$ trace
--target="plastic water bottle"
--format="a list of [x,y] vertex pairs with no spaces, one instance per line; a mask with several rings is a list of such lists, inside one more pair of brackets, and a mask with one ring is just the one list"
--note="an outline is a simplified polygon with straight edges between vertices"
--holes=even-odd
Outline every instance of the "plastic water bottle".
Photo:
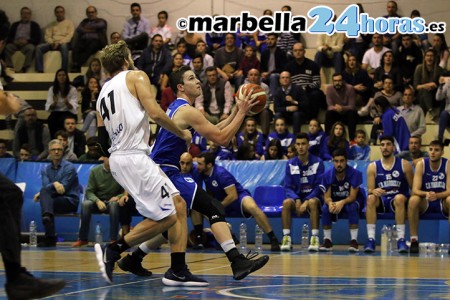
[[397,237],[398,239],[397,229],[396,225],[393,225],[392,228],[392,232],[391,243],[390,250],[392,251],[396,251],[397,247]]
[[301,247],[305,249],[308,248],[309,240],[309,225],[306,223],[305,222],[302,228],[301,241]]
[[95,236],[95,242],[99,244],[102,244],[103,242],[103,235],[101,226],[99,222],[98,221],[96,225]]
[[29,230],[29,246],[32,247],[36,247],[37,245],[37,231],[36,224],[34,220],[33,219],[30,223]]
[[382,253],[386,253],[388,249],[388,226],[384,225],[382,228],[381,233],[381,251]]
[[389,225],[387,225],[387,250],[385,251],[390,252],[392,251],[392,240],[393,236],[392,238],[393,233],[392,231],[392,227],[389,223]]
[[259,225],[256,225],[255,230],[255,249],[259,251],[263,250],[262,249],[263,239],[263,232]]
[[246,250],[247,248],[247,226],[244,222],[240,224],[240,247],[242,250]]

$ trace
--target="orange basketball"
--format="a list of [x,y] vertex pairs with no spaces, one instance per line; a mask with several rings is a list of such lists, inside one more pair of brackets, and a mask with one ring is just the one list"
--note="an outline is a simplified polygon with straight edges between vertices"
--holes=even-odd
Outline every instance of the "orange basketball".
[[252,95],[251,95],[250,99],[256,99],[258,103],[254,106],[252,108],[246,115],[253,116],[261,112],[264,108],[266,104],[267,100],[267,95],[263,88],[260,85],[249,83],[240,86],[238,90],[236,95],[238,99],[243,100],[245,99],[245,93],[246,95],[248,89],[253,89]]

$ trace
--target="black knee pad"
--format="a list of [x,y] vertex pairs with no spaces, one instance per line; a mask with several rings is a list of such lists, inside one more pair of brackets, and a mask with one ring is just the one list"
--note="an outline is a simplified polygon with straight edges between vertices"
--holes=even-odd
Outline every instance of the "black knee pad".
[[211,196],[203,190],[199,188],[196,192],[193,202],[192,209],[196,210],[207,217],[211,225],[218,222],[226,222],[225,217],[225,209],[220,201],[217,200]]

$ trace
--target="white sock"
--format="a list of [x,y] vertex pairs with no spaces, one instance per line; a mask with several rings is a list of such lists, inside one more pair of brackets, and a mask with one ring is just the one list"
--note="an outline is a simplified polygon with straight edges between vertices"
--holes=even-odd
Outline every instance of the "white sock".
[[367,228],[368,238],[371,239],[375,239],[375,231],[376,225],[374,224],[367,224]]
[[402,225],[397,225],[397,235],[398,239],[404,238],[405,236],[405,224],[400,224]]
[[229,239],[231,240],[227,240],[222,243],[221,244],[221,248],[223,249],[224,253],[226,253],[233,249],[234,248],[236,248],[236,246],[233,240],[234,239]]
[[139,247],[144,253],[148,254],[151,250],[147,245],[147,243],[145,242],[143,243],[141,243]]
[[329,239],[331,242],[331,229],[324,229],[324,239]]
[[290,229],[283,229],[283,236],[287,236],[285,235],[289,236],[290,234]]
[[358,228],[354,229],[350,229],[351,239],[352,240],[357,240],[358,232]]
[[311,233],[312,233],[313,236],[318,236],[319,234],[319,230],[317,229],[312,229]]

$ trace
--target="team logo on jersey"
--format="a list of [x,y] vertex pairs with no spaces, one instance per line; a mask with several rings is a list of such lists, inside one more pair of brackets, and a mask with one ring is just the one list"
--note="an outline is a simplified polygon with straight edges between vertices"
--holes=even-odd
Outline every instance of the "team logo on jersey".
[[216,180],[214,180],[211,182],[212,186],[217,187],[218,187],[218,184]]
[[188,177],[184,177],[185,181],[189,183],[194,183],[194,180],[192,178]]
[[294,165],[290,164],[289,163],[290,173],[291,175],[300,174],[300,170],[299,166]]
[[347,189],[349,188],[349,183],[347,182],[344,183],[344,188]]
[[393,177],[399,177],[400,175],[398,171],[396,170],[395,169],[392,173]]
[[445,174],[441,172],[439,174],[439,179],[442,180],[445,178]]

